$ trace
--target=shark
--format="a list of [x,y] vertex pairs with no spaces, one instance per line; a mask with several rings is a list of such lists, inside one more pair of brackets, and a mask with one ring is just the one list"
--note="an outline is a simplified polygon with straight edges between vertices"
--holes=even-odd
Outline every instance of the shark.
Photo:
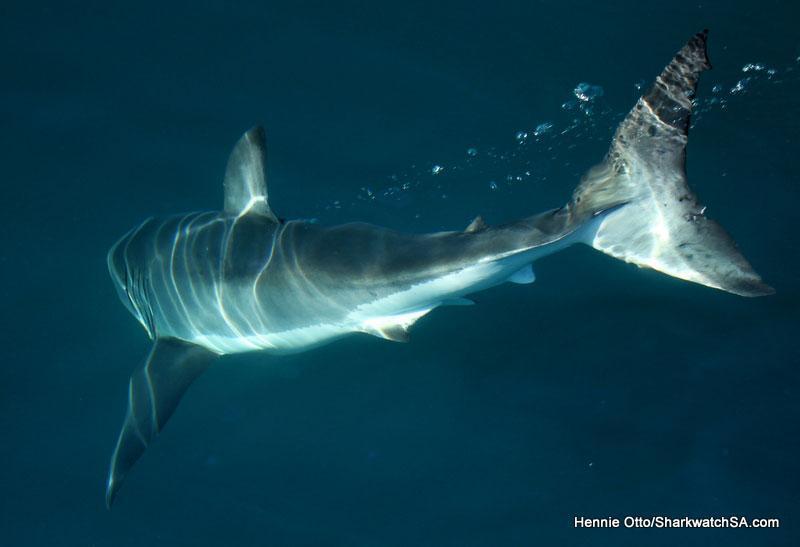
[[147,219],[118,240],[108,252],[108,268],[121,300],[153,341],[151,350],[129,379],[126,415],[113,452],[106,487],[106,503],[109,509],[130,470],[164,427],[190,385],[222,355],[256,351],[279,354],[305,351],[354,333],[364,333],[392,341],[406,341],[413,323],[440,306],[470,304],[467,295],[506,282],[524,284],[534,282],[532,262],[574,244],[585,244],[618,259],[675,277],[745,297],[763,296],[775,292],[757,274],[722,227],[706,216],[706,210],[687,183],[685,157],[691,113],[700,74],[709,67],[706,30],[691,37],[617,127],[604,160],[586,172],[565,205],[520,220],[490,226],[479,216],[463,230],[423,234],[404,233],[364,223],[327,226],[304,220],[282,220],[272,211],[267,190],[265,132],[260,126],[245,132],[230,155],[224,177],[224,204],[222,210]]

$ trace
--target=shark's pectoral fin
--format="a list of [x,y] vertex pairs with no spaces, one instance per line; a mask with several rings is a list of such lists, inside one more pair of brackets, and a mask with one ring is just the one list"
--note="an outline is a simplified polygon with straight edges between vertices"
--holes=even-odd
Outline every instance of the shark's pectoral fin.
[[128,472],[169,419],[183,395],[193,381],[209,367],[216,355],[198,346],[170,338],[159,338],[155,343],[147,358],[132,374],[129,385],[127,413],[112,457],[106,492],[106,505],[110,507],[121,484]]
[[224,212],[234,215],[253,214],[264,215],[277,222],[278,220],[269,206],[265,171],[266,155],[265,133],[263,127],[257,126],[246,132],[237,143],[230,155],[226,170],[224,182]]

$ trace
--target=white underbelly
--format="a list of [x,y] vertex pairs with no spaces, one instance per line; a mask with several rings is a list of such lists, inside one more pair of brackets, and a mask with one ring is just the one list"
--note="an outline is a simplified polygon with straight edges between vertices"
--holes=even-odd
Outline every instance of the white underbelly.
[[274,353],[290,353],[302,351],[319,345],[358,330],[343,325],[333,324],[319,324],[275,333],[254,334],[237,336],[221,335],[197,335],[190,341],[218,354],[230,354],[257,351],[264,351]]
[[350,312],[347,318],[356,323],[370,323],[387,318],[406,314],[425,309],[429,310],[450,299],[455,298],[490,287],[506,280],[517,268],[501,261],[476,264],[412,286],[407,289],[370,302],[363,303]]

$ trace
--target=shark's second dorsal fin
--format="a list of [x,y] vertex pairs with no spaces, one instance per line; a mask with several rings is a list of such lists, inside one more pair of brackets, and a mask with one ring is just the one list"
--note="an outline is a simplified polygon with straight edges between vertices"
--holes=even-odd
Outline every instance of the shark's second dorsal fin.
[[266,155],[265,132],[261,126],[256,126],[245,133],[237,143],[230,155],[226,170],[224,182],[224,209],[226,213],[239,216],[251,213],[267,216],[273,220],[278,221],[276,217],[269,207],[265,173]]
[[488,227],[482,216],[479,215],[469,224],[465,230],[466,233],[472,233],[482,231]]

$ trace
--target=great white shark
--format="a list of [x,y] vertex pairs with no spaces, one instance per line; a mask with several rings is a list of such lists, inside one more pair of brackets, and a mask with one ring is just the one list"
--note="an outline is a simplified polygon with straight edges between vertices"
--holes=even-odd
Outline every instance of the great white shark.
[[230,155],[224,179],[224,209],[148,219],[123,236],[108,252],[108,268],[121,300],[154,342],[151,351],[129,380],[127,413],[113,454],[107,482],[106,503],[110,507],[127,473],[167,422],[185,391],[220,355],[254,351],[277,353],[301,352],[352,333],[365,333],[395,341],[405,341],[413,323],[439,306],[471,303],[464,296],[505,282],[528,283],[534,281],[533,261],[579,242],[627,262],[661,271],[671,276],[747,297],[771,294],[774,290],[762,281],[720,225],[705,216],[706,210],[686,183],[685,150],[694,97],[700,73],[710,67],[706,51],[707,30],[691,37],[620,124],[604,160],[585,174],[565,206],[505,224],[490,227],[479,217],[464,230],[426,234],[407,234],[359,222],[329,227],[301,220],[283,221],[270,208],[266,184],[264,130],[256,127],[243,135]]

